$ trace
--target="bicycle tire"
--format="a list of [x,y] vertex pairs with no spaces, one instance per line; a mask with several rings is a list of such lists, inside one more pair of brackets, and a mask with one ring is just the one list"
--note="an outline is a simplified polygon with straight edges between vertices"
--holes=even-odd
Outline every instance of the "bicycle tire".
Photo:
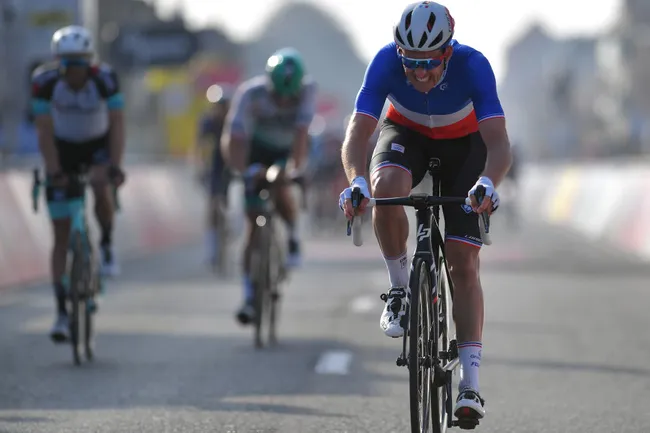
[[[99,278],[100,278],[98,270],[91,267],[90,273],[91,277],[89,280],[89,290],[84,300],[85,314],[84,348],[86,360],[91,361],[94,359],[94,328],[93,321],[96,308],[94,297],[99,291]],[[93,259],[91,254],[91,264]]]
[[262,348],[264,345],[264,327],[269,305],[267,298],[269,291],[269,255],[264,253],[268,251],[268,227],[264,226],[258,226],[255,230],[254,241],[252,244],[252,254],[251,269],[255,269],[253,281],[254,287],[255,324],[254,337],[254,343],[256,348]]
[[69,288],[69,301],[71,305],[71,315],[69,324],[70,330],[71,343],[73,354],[73,360],[75,365],[81,365],[80,343],[81,339],[81,317],[82,313],[85,309],[85,303],[81,309],[82,300],[80,287],[83,283],[83,258],[81,240],[81,236],[78,232],[73,234],[72,243],[72,261],[70,271]]
[[[436,283],[438,299],[433,305],[434,317],[439,317],[436,321],[436,330],[432,344],[433,353],[436,354],[436,358],[443,366],[451,360],[439,356],[440,352],[450,353],[452,337],[451,331],[452,317],[452,302],[448,271],[444,256],[440,252],[436,270]],[[431,394],[432,419],[433,433],[445,433],[449,427],[453,407],[451,373],[438,370],[439,374],[445,374],[440,378],[434,378],[434,390]]]
[[283,266],[283,262],[281,257],[282,251],[274,232],[272,232],[269,253],[269,302],[269,345],[277,345],[277,326],[280,314],[280,283],[284,273]]
[[409,353],[408,358],[411,429],[412,433],[425,433],[429,431],[431,414],[430,396],[432,381],[430,358],[431,326],[433,322],[431,312],[431,301],[430,297],[431,287],[429,267],[422,258],[414,258],[410,283],[411,298],[409,310],[409,327],[408,331]]

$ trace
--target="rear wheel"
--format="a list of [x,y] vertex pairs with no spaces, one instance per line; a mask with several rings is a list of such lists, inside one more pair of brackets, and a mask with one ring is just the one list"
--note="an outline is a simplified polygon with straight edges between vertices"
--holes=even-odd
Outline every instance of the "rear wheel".
[[409,374],[411,429],[412,433],[422,433],[429,432],[431,413],[431,399],[430,395],[432,382],[431,365],[431,336],[432,314],[430,294],[431,290],[430,273],[426,262],[416,257],[413,263],[412,270],[413,274],[410,280],[411,297],[409,310],[408,349],[408,364]]

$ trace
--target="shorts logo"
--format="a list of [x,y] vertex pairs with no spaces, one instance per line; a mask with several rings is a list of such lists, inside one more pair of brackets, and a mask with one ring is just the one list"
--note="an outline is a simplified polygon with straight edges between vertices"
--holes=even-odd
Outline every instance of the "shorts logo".
[[405,147],[402,145],[396,143],[392,143],[391,146],[391,150],[401,152],[399,153],[404,153],[405,151]]
[[465,205],[461,205],[461,207],[466,214],[470,214],[473,211],[471,206],[470,206],[466,204]]

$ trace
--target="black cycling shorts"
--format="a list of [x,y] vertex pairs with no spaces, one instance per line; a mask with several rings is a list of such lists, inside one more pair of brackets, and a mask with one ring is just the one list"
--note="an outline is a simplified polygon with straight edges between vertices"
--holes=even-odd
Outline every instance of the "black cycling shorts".
[[[251,144],[251,148],[248,160],[248,165],[261,164],[267,168],[276,164],[284,168],[285,167],[292,152],[292,148],[279,150],[277,149],[271,149],[260,143],[255,140],[253,140]],[[259,190],[255,188],[251,189],[245,189],[245,206],[248,211],[252,211],[263,206],[263,200],[258,196]]]
[[[109,136],[107,134],[102,137],[84,142],[78,143],[71,142],[57,138],[55,138],[55,145],[57,149],[60,165],[63,173],[70,174],[83,174],[92,166],[109,164],[110,158]],[[61,202],[82,198],[84,195],[84,186],[70,181],[68,188],[59,188],[47,187],[46,194],[48,203]]]
[[107,134],[98,138],[79,143],[76,143],[56,138],[55,143],[59,157],[59,163],[64,173],[81,173],[83,169],[87,169],[93,166],[104,165],[108,164],[110,160],[110,144],[109,135]]
[[[428,171],[430,159],[437,157],[440,161],[439,178],[442,195],[464,197],[476,182],[484,169],[487,155],[485,144],[478,132],[456,139],[433,139],[388,120],[384,120],[381,126],[379,137],[370,162],[370,173],[386,167],[397,167],[409,172],[412,177],[412,187],[415,188],[422,180]],[[443,207],[446,231],[446,239],[467,243],[478,247],[482,246],[478,222],[478,215],[465,205]]]

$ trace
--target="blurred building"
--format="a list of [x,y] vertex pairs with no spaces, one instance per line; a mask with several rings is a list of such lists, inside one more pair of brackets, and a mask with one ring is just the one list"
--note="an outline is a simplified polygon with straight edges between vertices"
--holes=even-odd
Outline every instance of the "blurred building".
[[222,32],[216,29],[194,31],[189,29],[180,13],[166,20],[160,19],[152,3],[139,0],[86,0],[86,21],[95,33],[100,58],[114,66],[120,75],[127,102],[128,135],[131,150],[137,153],[177,154],[184,155],[194,143],[198,118],[207,103],[205,93],[208,87],[216,82],[236,83],[243,76],[238,58],[241,49]]
[[535,24],[510,46],[507,52],[507,70],[500,91],[507,117],[509,133],[513,141],[519,143],[527,156],[533,159],[563,159],[579,157],[590,151],[596,144],[590,131],[596,132],[599,127],[594,109],[594,98],[600,87],[600,77],[597,66],[597,40],[592,38],[577,38],[559,39],[552,36],[539,24]]
[[615,154],[627,154],[650,153],[650,2],[646,0],[625,0],[621,18],[614,27],[605,34],[599,46],[598,55],[599,66],[602,75],[603,91],[597,104],[601,120],[606,127],[607,136],[611,141],[611,152]]
[[[340,128],[346,116],[353,111],[355,98],[364,76],[367,62],[361,59],[355,50],[350,37],[337,24],[335,19],[326,12],[312,4],[300,2],[289,2],[270,17],[259,33],[260,36],[246,45],[245,56],[246,76],[252,76],[263,72],[266,60],[274,51],[282,47],[291,46],[300,51],[304,58],[309,73],[318,83],[321,113],[328,121],[328,128]],[[385,41],[389,42],[390,36]]]

